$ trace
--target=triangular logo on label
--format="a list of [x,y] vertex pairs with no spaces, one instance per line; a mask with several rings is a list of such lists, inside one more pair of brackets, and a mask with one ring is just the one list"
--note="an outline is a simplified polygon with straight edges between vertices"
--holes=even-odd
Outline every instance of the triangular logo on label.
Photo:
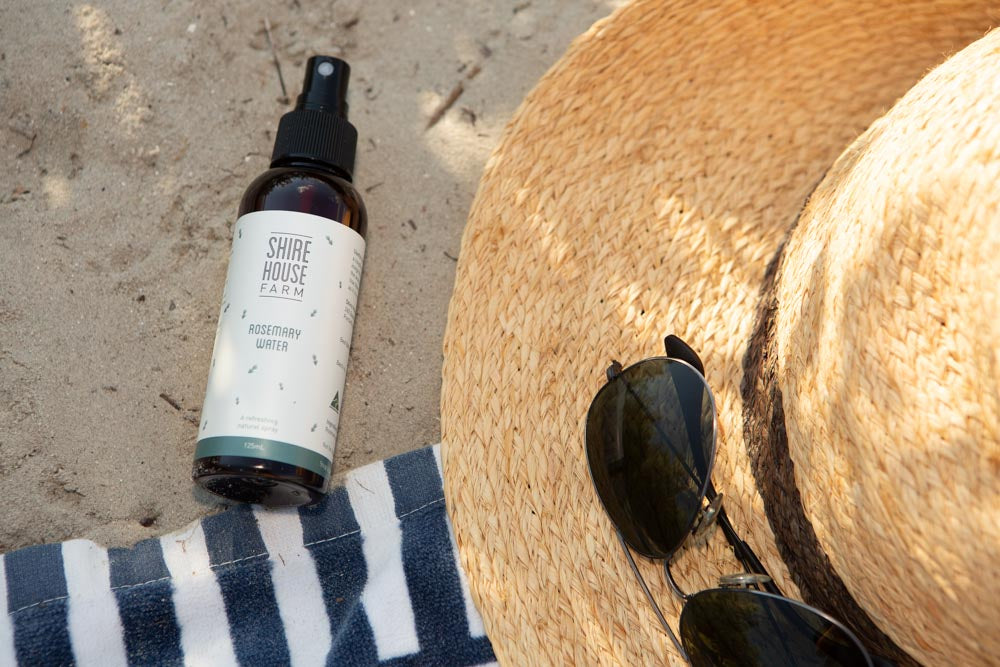
[[329,407],[336,411],[339,412],[339,392],[337,392],[337,393],[334,397]]

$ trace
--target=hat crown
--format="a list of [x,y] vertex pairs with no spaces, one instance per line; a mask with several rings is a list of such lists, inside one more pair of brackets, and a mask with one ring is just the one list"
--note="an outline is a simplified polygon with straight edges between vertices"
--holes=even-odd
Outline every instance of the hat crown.
[[[995,569],[1000,547],[1000,307],[1000,87],[1000,33],[993,32],[948,60],[916,85],[844,153],[814,192],[783,254],[776,287],[772,350],[790,454],[804,510],[830,562],[860,605],[876,618],[891,618],[894,633],[903,638],[918,637],[948,650],[963,640],[950,636],[951,627],[963,627],[970,656],[994,631],[997,616],[985,613],[1000,595],[1000,581],[979,576]],[[950,622],[928,628],[928,615],[945,609]]]

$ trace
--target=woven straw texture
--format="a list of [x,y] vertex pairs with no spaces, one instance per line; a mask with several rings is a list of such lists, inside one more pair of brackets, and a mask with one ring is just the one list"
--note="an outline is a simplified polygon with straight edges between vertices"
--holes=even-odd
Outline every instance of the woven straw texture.
[[[862,626],[865,642],[904,661],[966,665],[995,659],[998,584],[978,576],[996,571],[998,443],[996,284],[997,232],[983,222],[995,218],[997,124],[995,75],[999,66],[992,37],[935,72],[843,155],[843,151],[933,67],[982,36],[998,18],[986,3],[714,2],[632,2],[579,38],[522,104],[487,165],[464,235],[445,343],[442,401],[444,479],[460,555],[498,657],[504,664],[681,664],[634,581],[589,480],[583,446],[583,419],[611,358],[627,363],[662,352],[662,336],[675,332],[700,352],[717,400],[719,440],[714,480],[733,522],[786,592]],[[687,591],[710,587],[738,567],[718,534],[706,545],[689,548],[676,559],[674,574]],[[638,563],[675,630],[679,611],[656,564]],[[809,194],[829,169],[788,245],[778,254]],[[771,465],[774,452],[788,456],[795,466]],[[781,434],[763,437],[778,417]],[[981,110],[987,121],[963,125]]]

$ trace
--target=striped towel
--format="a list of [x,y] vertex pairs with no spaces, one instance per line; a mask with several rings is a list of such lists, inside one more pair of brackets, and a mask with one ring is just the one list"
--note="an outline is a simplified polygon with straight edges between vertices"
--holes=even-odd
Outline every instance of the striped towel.
[[310,508],[275,510],[240,505],[161,538],[146,540],[129,549],[105,549],[85,539],[31,547],[0,556],[0,665],[237,665],[369,665],[478,665],[495,660],[457,559],[453,534],[444,506],[438,449],[436,445],[355,470],[318,505]]

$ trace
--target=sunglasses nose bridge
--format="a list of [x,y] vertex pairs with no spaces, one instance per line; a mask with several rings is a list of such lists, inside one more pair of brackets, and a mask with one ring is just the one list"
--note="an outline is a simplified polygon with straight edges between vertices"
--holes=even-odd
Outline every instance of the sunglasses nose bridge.
[[767,575],[754,573],[737,573],[720,577],[719,582],[720,588],[735,588],[746,589],[752,586],[757,587],[772,581],[771,577]]
[[613,360],[606,371],[607,381],[610,382],[614,381],[617,377],[621,375],[623,371],[623,366],[617,360]]

